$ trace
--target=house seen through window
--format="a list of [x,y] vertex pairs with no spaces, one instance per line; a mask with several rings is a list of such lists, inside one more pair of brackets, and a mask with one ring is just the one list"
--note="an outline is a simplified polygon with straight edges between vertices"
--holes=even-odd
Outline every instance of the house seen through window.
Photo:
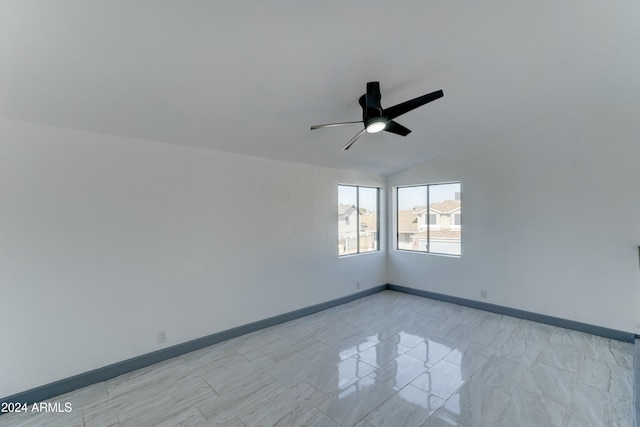
[[401,187],[397,187],[397,249],[402,250],[454,255],[461,255],[461,186],[459,182],[451,183]]
[[342,185],[338,185],[338,256],[347,255],[374,251],[378,251],[379,211],[379,188]]

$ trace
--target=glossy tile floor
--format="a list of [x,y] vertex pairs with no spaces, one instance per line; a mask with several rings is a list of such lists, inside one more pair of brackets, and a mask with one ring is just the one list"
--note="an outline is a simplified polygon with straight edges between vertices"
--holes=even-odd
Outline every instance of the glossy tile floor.
[[1,426],[123,426],[240,426],[438,426],[632,426],[633,397],[632,388],[633,345],[604,338],[391,291],[386,291],[331,309],[253,333],[51,399],[55,402],[71,402],[74,410],[66,414],[11,414],[0,416]]

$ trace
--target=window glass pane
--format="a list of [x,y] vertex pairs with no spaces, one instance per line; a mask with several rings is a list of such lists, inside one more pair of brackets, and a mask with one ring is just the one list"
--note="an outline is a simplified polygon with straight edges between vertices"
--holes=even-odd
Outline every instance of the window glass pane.
[[358,252],[358,238],[357,197],[357,187],[353,186],[338,186],[338,255],[354,254]]
[[360,252],[366,252],[378,250],[378,189],[374,188],[358,187],[359,195],[359,215],[360,235],[359,248]]
[[404,187],[398,188],[397,197],[398,210],[397,215],[398,249],[421,251],[428,251],[428,246],[427,223],[428,219],[427,204],[427,186],[417,186],[415,187]]
[[460,188],[460,183],[454,183],[450,184],[429,185],[429,210],[431,215],[435,215],[435,221],[430,224],[429,233],[430,252],[437,253],[457,255],[461,255],[461,230],[460,219],[461,211]]

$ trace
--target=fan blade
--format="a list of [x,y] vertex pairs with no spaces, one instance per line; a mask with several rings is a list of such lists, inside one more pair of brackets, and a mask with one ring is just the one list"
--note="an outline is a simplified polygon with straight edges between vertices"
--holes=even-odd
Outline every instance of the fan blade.
[[350,122],[343,122],[337,123],[323,124],[311,126],[311,130],[319,129],[321,128],[325,128],[336,127],[345,125],[363,123],[362,121],[352,121]]
[[[367,82],[367,91],[364,96],[363,115],[363,121],[367,122],[372,118],[381,117],[383,110],[381,103],[381,97],[380,86],[379,82]],[[363,104],[362,100],[360,100],[360,104]]]
[[354,136],[343,148],[343,151],[345,151],[349,149],[357,140],[360,136],[366,132],[366,129],[362,129],[359,133]]
[[388,121],[386,126],[384,130],[388,132],[389,132],[403,136],[407,136],[411,131],[411,130],[407,128],[392,120]]
[[428,94],[427,94],[388,108],[384,110],[383,115],[387,119],[391,120],[412,110],[442,97],[443,97],[443,90],[439,90]]

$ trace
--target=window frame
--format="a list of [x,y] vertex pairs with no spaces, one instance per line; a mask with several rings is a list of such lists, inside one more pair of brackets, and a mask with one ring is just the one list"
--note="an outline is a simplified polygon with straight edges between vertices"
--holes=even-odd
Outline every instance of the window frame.
[[[459,184],[459,189],[455,192],[458,196],[461,204],[462,192],[462,185],[461,181],[449,181],[424,184],[398,185],[393,188],[395,201],[394,212],[395,222],[394,220],[395,234],[394,245],[393,249],[397,251],[404,252],[433,255],[457,258],[462,258],[462,238],[460,235],[460,254],[456,254],[431,251],[431,237],[430,204],[430,187],[442,185],[455,184]],[[426,250],[406,249],[399,247],[400,240],[399,190],[405,188],[415,188],[418,187],[424,187],[426,192],[426,200],[427,208],[425,214],[427,218],[426,223]],[[463,219],[461,211],[451,216],[451,225],[455,229],[461,232]],[[459,215],[460,221],[460,225],[454,225],[454,215]]]
[[[381,223],[380,218],[381,215],[380,210],[380,197],[381,189],[380,187],[372,186],[348,184],[338,184],[337,188],[338,190],[338,196],[340,191],[340,187],[351,187],[356,189],[356,211],[357,251],[353,253],[340,254],[340,250],[338,248],[338,257],[340,258],[372,253],[378,253],[381,251],[380,244],[380,227]],[[361,224],[360,217],[360,188],[368,189],[372,189],[376,191],[376,201],[375,205],[376,213],[376,240],[375,249],[365,251],[361,251],[360,246],[361,242],[360,241]],[[340,238],[339,229],[337,235],[339,242]],[[338,199],[338,205],[340,205],[340,201]],[[347,224],[349,222],[347,218],[346,220]],[[339,214],[338,216],[338,222],[339,220]]]

